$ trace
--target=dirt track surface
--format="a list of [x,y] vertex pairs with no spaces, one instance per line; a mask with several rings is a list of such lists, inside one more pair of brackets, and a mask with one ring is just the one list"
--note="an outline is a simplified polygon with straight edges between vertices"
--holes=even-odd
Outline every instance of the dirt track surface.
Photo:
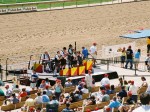
[[[36,53],[40,53],[46,50],[53,54],[56,50],[60,49],[64,46],[68,47],[69,43],[74,45],[75,40],[77,43],[77,49],[80,50],[82,46],[90,47],[93,42],[98,42],[98,47],[100,50],[102,45],[110,45],[130,42],[135,40],[129,39],[119,38],[119,36],[130,32],[127,30],[139,30],[140,27],[146,28],[150,28],[150,1],[144,1],[142,2],[130,3],[110,5],[91,7],[72,9],[60,10],[40,12],[30,13],[13,14],[7,15],[0,15],[0,57],[9,57],[13,56],[20,55],[30,54],[31,52]],[[142,47],[144,44],[146,50],[145,39],[135,41]]]

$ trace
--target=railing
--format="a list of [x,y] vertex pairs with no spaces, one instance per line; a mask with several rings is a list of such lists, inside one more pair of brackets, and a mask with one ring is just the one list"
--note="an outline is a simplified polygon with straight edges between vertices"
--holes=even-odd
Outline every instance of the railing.
[[[61,9],[70,8],[85,7],[99,5],[112,4],[116,3],[133,2],[138,0],[64,0],[66,1],[62,0],[64,1],[50,1],[34,2],[21,3],[7,4],[0,4],[0,13],[9,13],[18,12],[33,11],[50,10]],[[29,8],[25,10],[21,10],[24,9],[27,8]],[[7,10],[8,9],[10,10]]]

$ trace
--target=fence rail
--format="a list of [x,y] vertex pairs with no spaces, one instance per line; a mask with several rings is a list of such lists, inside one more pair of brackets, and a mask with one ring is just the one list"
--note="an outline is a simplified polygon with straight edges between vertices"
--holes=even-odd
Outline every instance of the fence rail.
[[[8,3],[2,4],[0,4],[0,14],[3,13],[10,13],[19,12],[32,11],[36,11],[53,10],[59,9],[72,8],[83,7],[102,5],[113,4],[117,3],[134,2],[138,0],[61,0],[63,1],[46,1],[34,2],[18,3],[6,4]],[[22,7],[24,9],[26,7],[29,9],[27,10],[21,10]],[[17,9],[15,10],[13,10],[15,8]],[[7,10],[9,9],[9,11],[5,11]],[[16,8],[21,8],[19,9]],[[2,0],[4,1],[6,0]],[[10,10],[11,8],[12,10]],[[139,0],[140,1],[142,0]],[[31,8],[28,8],[29,7]]]

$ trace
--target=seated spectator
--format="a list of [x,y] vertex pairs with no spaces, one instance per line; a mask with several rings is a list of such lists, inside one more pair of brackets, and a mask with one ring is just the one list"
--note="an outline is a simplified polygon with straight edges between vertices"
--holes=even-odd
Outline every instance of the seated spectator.
[[115,89],[114,85],[111,85],[110,90],[110,94],[114,94],[115,93]]
[[51,99],[50,104],[59,104],[58,100],[57,100],[55,95],[52,96],[52,101]]
[[123,97],[127,97],[127,92],[125,91],[125,87],[123,85],[121,88],[122,90],[118,93],[117,97],[118,95],[122,100]]
[[46,85],[45,79],[44,81],[43,79],[40,85],[40,88],[43,89],[45,89]]
[[14,104],[19,103],[19,100],[16,96],[14,92],[12,95],[12,103]]
[[82,99],[82,91],[76,91],[74,95],[74,96],[76,99],[78,101]]
[[129,97],[126,102],[128,103],[126,104],[134,104],[135,103],[133,98],[132,97],[132,93],[130,92],[128,92],[128,95]]
[[26,99],[23,110],[26,110],[28,112],[30,108],[30,107],[34,107],[35,101],[34,103],[34,99],[33,99],[28,96],[26,97],[27,101]]
[[59,103],[55,96],[56,95],[53,95],[52,100],[53,101],[48,102],[46,105],[46,109],[47,111],[45,112],[52,112],[50,111],[54,112],[58,112],[58,107]]
[[46,85],[49,85],[47,86],[51,87],[48,77],[47,79],[46,77],[45,81]]
[[34,100],[36,104],[42,104],[42,97],[40,91],[39,93],[38,91],[37,96]]
[[41,112],[42,109],[39,107],[36,109],[36,112]]
[[146,82],[146,78],[145,77],[141,77],[142,82],[141,87],[148,87],[148,83]]
[[75,97],[73,92],[70,93],[71,103],[78,101],[77,100]]
[[95,105],[96,103],[95,97],[93,96],[92,96],[87,100],[87,104],[85,105]]
[[68,79],[66,83],[65,82],[65,87],[68,87],[73,86],[72,81],[71,83],[71,79]]
[[137,97],[138,93],[137,92],[139,88],[138,87],[134,85],[134,81],[131,81],[131,87],[130,85],[129,90],[132,94],[132,98],[133,98],[136,104],[137,101]]
[[114,95],[113,100],[113,101],[109,103],[109,105],[105,107],[105,111],[108,109],[112,110],[112,108],[117,108],[122,104],[118,101],[117,100],[117,99]]
[[7,85],[5,86],[6,90],[6,95],[5,93],[6,98],[10,98],[12,96],[12,92],[9,88],[9,85]]
[[26,88],[22,88],[22,92],[20,93],[19,97],[26,97],[27,95]]
[[146,93],[150,94],[150,83],[147,88]]
[[66,108],[61,111],[64,112],[72,112],[74,111],[69,108],[70,104],[68,103],[66,103]]
[[89,93],[89,90],[88,90],[86,85],[85,84],[81,90],[83,94],[85,93]]
[[14,93],[20,93],[21,90],[20,90],[18,85],[16,85],[16,86],[13,90]]
[[0,96],[5,96],[4,92],[0,87]]
[[109,95],[111,91],[110,90],[110,85],[105,85],[105,90],[106,94],[108,94]]
[[103,90],[102,93],[103,96],[101,101],[104,102],[110,101],[110,99],[109,95],[105,93],[105,90]]
[[65,104],[66,103],[66,99],[64,95],[65,94],[61,94],[59,98],[59,105]]
[[117,86],[123,86],[127,81],[122,79],[120,76],[119,81],[119,85]]
[[106,74],[105,74],[103,79],[101,80],[101,84],[102,86],[109,85],[110,85],[110,81],[108,77],[110,75]]
[[50,100],[48,96],[46,95],[46,91],[43,91],[42,100],[43,103],[48,103]]
[[149,112],[150,110],[150,94],[144,93],[140,95],[140,100],[142,104],[142,105],[134,110],[132,111],[135,112]]
[[49,89],[50,87],[51,86],[47,85],[45,87],[46,90],[43,91],[46,91],[47,96],[51,96],[53,93],[51,92],[53,91]]

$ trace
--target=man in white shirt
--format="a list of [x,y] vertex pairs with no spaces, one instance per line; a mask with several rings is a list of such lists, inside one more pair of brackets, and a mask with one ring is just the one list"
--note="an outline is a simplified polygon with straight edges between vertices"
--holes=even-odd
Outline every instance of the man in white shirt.
[[88,90],[86,85],[85,84],[81,90],[83,93],[89,93],[89,90]]
[[90,70],[88,70],[88,74],[85,75],[85,79],[86,85],[89,91],[90,92],[91,92],[92,84],[92,71]]
[[97,56],[97,46],[96,48],[97,43],[93,43],[93,44],[90,48],[90,53],[93,59],[94,65],[95,68],[95,64]]
[[130,84],[129,90],[132,94],[132,97],[135,102],[136,104],[137,102],[137,97],[138,93],[137,92],[139,88],[138,87],[134,85],[134,81],[131,81],[131,86]]
[[150,112],[150,94],[144,93],[140,95],[140,100],[142,105],[134,110],[132,111],[135,112]]
[[[44,66],[44,70],[45,72],[50,71],[51,71],[51,67],[50,56],[48,52],[46,51],[45,50],[44,55],[43,53],[41,57],[42,63]],[[47,67],[48,64],[48,69]]]
[[110,75],[106,74],[105,74],[103,79],[101,80],[101,84],[102,86],[109,85],[110,85],[110,81],[108,77]]
[[69,87],[73,86],[72,81],[71,83],[71,79],[68,79],[66,83],[65,82],[65,87]]
[[34,100],[36,104],[42,104],[42,97],[40,91],[39,93],[38,91],[37,96]]
[[61,57],[60,51],[57,51],[57,54],[55,56],[55,66],[54,75],[57,75],[57,71],[60,67],[60,62],[62,55]]

